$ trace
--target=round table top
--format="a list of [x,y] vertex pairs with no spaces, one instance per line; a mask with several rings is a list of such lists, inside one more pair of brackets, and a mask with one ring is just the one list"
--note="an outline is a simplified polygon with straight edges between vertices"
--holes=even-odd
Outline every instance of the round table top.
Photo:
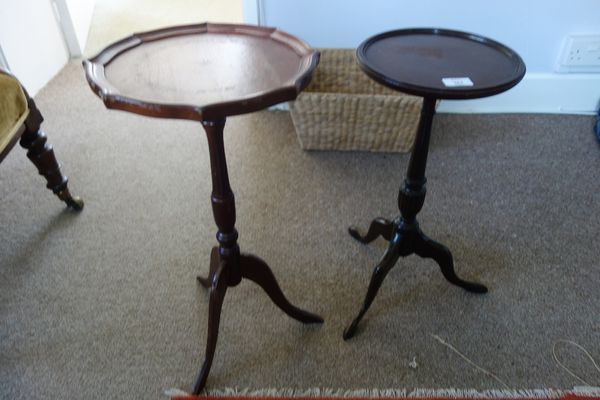
[[469,99],[489,96],[503,92],[513,87],[523,78],[526,69],[523,61],[517,53],[504,45],[490,39],[474,34],[457,31],[433,28],[419,28],[397,30],[378,34],[364,41],[357,50],[358,63],[365,72],[375,80],[391,88],[414,95],[439,99]]
[[189,119],[203,121],[256,111],[281,102],[295,99],[301,90],[308,84],[319,59],[319,53],[297,38],[276,29],[245,25],[203,23],[205,24],[179,26],[135,34],[111,45],[89,60],[84,61],[86,77],[92,89],[108,107],[156,117]]

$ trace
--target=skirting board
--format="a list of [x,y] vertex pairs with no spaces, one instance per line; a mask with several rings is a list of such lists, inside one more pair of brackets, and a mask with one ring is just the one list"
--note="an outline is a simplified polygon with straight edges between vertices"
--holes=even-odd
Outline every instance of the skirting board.
[[[437,109],[437,113],[537,113],[578,114],[591,115],[597,113],[600,103],[600,74],[563,74],[541,73],[527,73],[523,80],[515,87],[508,91],[492,97],[474,100],[443,100]],[[278,110],[289,110],[287,103],[272,107]]]
[[436,111],[444,113],[552,113],[575,114],[595,114],[600,104],[600,74],[563,74],[541,73],[528,73],[518,85],[509,91],[491,97],[475,100],[443,100]]

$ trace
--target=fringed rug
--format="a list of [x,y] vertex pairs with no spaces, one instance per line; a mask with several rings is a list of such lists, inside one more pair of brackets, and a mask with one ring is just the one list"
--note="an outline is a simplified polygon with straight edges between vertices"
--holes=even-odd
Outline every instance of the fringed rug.
[[173,400],[191,400],[195,399],[212,400],[339,400],[368,400],[379,399],[392,400],[396,399],[427,400],[453,400],[462,399],[475,400],[479,399],[510,400],[514,399],[525,400],[600,400],[600,387],[577,387],[572,390],[539,389],[529,390],[487,390],[483,391],[454,389],[416,389],[411,391],[390,389],[386,390],[357,390],[351,391],[311,389],[306,391],[293,389],[270,389],[251,391],[232,389],[214,391],[210,390],[199,396],[193,396],[177,389],[168,390],[165,394]]

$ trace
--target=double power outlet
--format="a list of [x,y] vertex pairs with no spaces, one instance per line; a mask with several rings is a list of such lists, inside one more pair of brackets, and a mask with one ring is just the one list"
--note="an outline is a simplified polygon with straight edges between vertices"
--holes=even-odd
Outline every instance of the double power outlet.
[[558,61],[557,68],[557,72],[600,72],[600,35],[569,35],[565,40],[561,54]]

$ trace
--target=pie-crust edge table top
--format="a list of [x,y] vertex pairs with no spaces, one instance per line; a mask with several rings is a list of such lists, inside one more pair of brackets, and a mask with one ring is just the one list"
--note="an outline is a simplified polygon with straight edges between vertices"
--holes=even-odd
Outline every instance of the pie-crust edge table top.
[[249,25],[203,23],[201,24],[177,26],[135,34],[108,46],[97,55],[83,62],[89,85],[109,109],[117,109],[154,117],[188,119],[200,121],[211,120],[257,111],[281,102],[292,100],[307,86],[319,60],[319,52],[311,48],[303,41],[277,29]]

